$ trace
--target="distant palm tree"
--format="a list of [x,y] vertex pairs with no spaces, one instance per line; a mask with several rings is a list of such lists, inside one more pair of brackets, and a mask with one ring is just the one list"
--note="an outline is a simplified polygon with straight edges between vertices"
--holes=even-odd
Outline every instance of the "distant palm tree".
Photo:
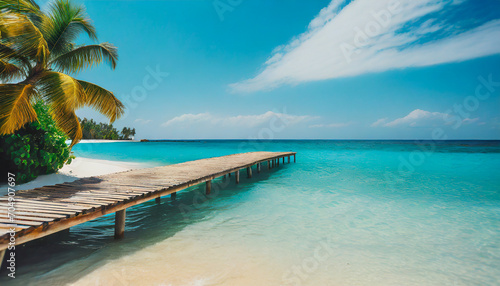
[[40,7],[32,0],[0,0],[0,84],[0,131],[0,135],[11,134],[28,123],[37,120],[37,115],[32,106],[34,100],[41,99],[49,104],[57,126],[72,139],[71,147],[82,138],[82,130],[74,110],[86,106],[90,106],[109,118],[112,122],[123,114],[124,106],[111,92],[94,84],[76,79],[68,74],[76,74],[82,70],[100,64],[104,59],[114,70],[118,57],[116,47],[108,43],[89,45],[76,45],[74,42],[81,33],[85,33],[93,40],[97,40],[95,28],[85,14],[84,8],[74,4],[67,0],[55,0],[47,11],[41,11]]

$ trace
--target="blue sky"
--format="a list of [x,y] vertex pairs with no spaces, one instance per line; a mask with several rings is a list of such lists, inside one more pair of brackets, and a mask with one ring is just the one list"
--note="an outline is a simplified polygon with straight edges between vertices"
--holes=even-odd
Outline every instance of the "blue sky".
[[[126,116],[115,123],[116,127],[131,126],[137,129],[137,138],[166,139],[230,138],[257,139],[432,139],[434,133],[448,139],[500,139],[500,0],[401,0],[265,1],[251,0],[189,1],[104,1],[82,1],[97,28],[100,42],[112,42],[119,50],[120,58],[116,71],[104,66],[79,74],[78,78],[94,82],[114,92],[128,106]],[[79,116],[105,121],[103,117],[88,109],[78,111]]]

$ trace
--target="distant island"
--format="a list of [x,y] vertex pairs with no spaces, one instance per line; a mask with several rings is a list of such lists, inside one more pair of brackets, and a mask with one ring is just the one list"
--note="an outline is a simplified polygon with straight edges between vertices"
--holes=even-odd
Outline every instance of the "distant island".
[[88,120],[87,118],[79,119],[82,129],[83,139],[95,139],[118,140],[133,140],[136,133],[135,128],[123,127],[120,133],[112,124],[102,123],[103,122],[98,123],[92,119]]

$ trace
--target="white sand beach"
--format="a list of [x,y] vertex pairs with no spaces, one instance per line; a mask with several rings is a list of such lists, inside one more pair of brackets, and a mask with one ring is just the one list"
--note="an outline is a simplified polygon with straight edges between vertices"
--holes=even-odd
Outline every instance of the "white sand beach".
[[[135,142],[139,142],[139,140],[118,140],[100,139],[83,139],[79,141],[78,144],[87,143],[118,143]],[[71,144],[71,140],[66,140],[66,144]]]
[[[31,189],[44,186],[57,184],[67,182],[71,182],[84,177],[96,176],[142,168],[150,167],[148,164],[131,162],[115,161],[76,157],[71,164],[65,166],[56,173],[46,175],[42,175],[30,182],[23,184],[17,185],[15,189],[18,190],[22,190]],[[7,188],[5,184],[0,187],[0,195],[4,195],[7,194]]]

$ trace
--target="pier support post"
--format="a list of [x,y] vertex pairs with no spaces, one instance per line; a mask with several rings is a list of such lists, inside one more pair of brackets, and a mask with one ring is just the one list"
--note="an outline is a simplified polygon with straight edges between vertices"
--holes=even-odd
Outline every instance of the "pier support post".
[[290,163],[290,155],[288,155],[288,163]]
[[155,200],[155,201],[157,204],[161,204],[161,197],[157,197]]
[[293,155],[294,159],[294,163],[296,163],[296,155],[295,154]]
[[278,168],[280,163],[279,162],[279,158],[276,159],[277,165]]
[[283,157],[282,160],[283,166],[285,163],[285,157]]
[[124,210],[118,211],[115,214],[115,233],[114,238],[116,239],[120,239],[124,237],[125,224],[126,210],[127,209],[122,209]]
[[231,177],[231,173],[228,173],[228,176]]
[[0,271],[1,269],[1,268],[3,264],[4,257],[6,252],[6,249],[5,249],[1,251],[0,252]]
[[211,191],[211,185],[212,187],[211,180],[208,181],[206,181],[206,195],[209,195]]
[[252,178],[252,167],[250,166],[251,167],[247,167],[247,176],[248,178]]
[[240,180],[239,171],[238,169],[235,173],[236,180],[236,184],[238,184]]
[[257,172],[260,173],[261,171],[261,163],[258,163],[257,166]]
[[172,194],[171,192],[171,200],[175,200],[177,195],[177,192],[173,192]]

